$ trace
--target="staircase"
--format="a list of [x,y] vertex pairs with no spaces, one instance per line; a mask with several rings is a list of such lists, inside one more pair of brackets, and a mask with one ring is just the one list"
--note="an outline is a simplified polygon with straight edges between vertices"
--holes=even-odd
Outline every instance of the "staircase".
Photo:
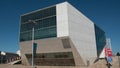
[[[107,64],[106,60],[104,59],[100,59],[102,60],[99,60],[95,63],[90,66],[86,67],[74,66],[35,66],[38,68],[108,68],[106,64]],[[12,62],[8,64],[0,64],[0,68],[33,68],[30,66],[25,66],[21,64],[19,65],[11,65],[13,64],[18,61],[14,61],[16,62]],[[119,65],[118,57],[116,56],[111,58],[113,58],[113,61],[111,63],[112,66],[109,68],[120,68]],[[20,60],[19,59],[19,61],[20,61]]]

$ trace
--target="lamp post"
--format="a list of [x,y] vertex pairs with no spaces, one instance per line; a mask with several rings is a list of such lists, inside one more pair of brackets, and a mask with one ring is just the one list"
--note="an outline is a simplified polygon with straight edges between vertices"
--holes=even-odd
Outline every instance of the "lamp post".
[[34,48],[34,25],[36,24],[35,20],[29,20],[30,23],[31,21],[33,25],[32,30],[32,68],[34,68],[34,52],[33,54]]
[[33,25],[32,32],[32,68],[34,68],[34,55],[33,51],[34,41],[34,27]]

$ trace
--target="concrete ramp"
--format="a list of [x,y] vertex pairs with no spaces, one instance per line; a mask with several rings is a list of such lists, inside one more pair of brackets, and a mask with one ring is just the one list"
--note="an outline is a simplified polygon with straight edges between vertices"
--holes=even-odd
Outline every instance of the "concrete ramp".
[[9,63],[7,63],[13,65],[18,63],[22,61],[21,60],[17,60]]

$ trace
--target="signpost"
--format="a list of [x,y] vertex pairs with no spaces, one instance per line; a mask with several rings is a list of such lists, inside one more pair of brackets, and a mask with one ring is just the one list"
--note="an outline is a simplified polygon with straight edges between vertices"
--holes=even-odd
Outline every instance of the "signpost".
[[32,50],[32,68],[34,68],[34,60],[36,53],[37,47],[37,43],[33,43]]
[[33,51],[34,57],[36,55],[37,45],[37,43],[33,43]]

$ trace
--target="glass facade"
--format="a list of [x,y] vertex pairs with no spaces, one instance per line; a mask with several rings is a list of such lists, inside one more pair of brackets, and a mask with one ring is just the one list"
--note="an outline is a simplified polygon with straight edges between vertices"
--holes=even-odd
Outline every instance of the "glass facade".
[[[35,56],[34,60],[34,64],[40,66],[38,65],[43,66],[75,66],[75,62],[74,61],[72,52],[59,52],[55,53],[37,53]],[[31,65],[31,54],[26,54],[26,56],[28,60],[28,61]]]
[[[21,20],[20,33],[20,41],[27,41],[32,39],[32,29],[34,26],[34,37],[35,41],[37,39],[49,38],[52,37],[56,37],[57,33],[56,35],[56,7],[54,6],[55,7],[51,7],[44,9],[34,12],[21,16]],[[34,23],[29,21],[31,20],[35,22],[36,22],[36,24],[32,24]]]
[[98,57],[106,44],[106,41],[105,32],[98,27],[99,26],[94,25],[95,27],[95,33],[96,39],[97,51],[97,52]]

